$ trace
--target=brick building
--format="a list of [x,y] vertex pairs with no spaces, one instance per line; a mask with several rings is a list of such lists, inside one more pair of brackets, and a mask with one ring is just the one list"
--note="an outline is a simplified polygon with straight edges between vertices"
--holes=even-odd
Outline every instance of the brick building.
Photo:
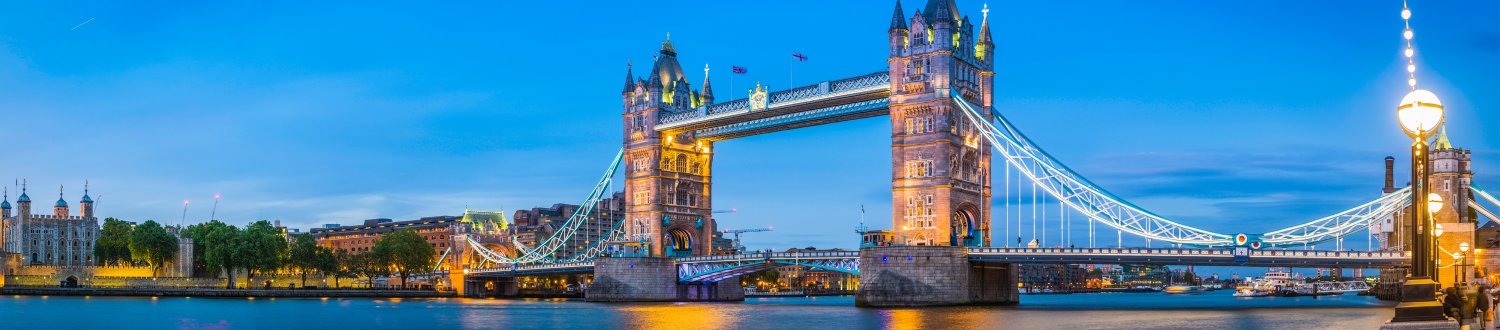
[[345,250],[356,254],[369,252],[381,235],[399,230],[413,230],[432,245],[437,254],[441,255],[454,244],[453,235],[463,232],[464,224],[459,216],[433,216],[415,220],[399,221],[383,218],[364,220],[362,224],[349,226],[327,225],[323,228],[312,229],[309,233],[315,238],[319,246]]

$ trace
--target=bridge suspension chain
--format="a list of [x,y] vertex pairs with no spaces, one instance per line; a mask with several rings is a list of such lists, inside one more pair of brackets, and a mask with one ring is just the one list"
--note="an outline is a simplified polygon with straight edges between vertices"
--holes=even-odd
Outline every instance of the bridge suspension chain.
[[[529,248],[514,239],[510,240],[519,252],[519,257],[511,258],[486,248],[481,244],[469,237],[469,243],[483,259],[492,263],[501,264],[556,263],[558,261],[552,256],[561,248],[567,244],[578,231],[581,226],[588,221],[588,215],[592,212],[599,201],[610,194],[614,177],[623,160],[624,149],[620,148],[612,162],[583,203],[570,216],[567,221],[562,224],[560,228],[535,248]],[[564,259],[571,261],[586,259],[591,259],[601,251],[603,246],[600,241],[592,242],[590,247],[572,256]],[[604,236],[617,236],[622,227],[618,220],[609,234]]]
[[1383,196],[1375,200],[1339,213],[1305,223],[1283,229],[1263,234],[1261,238],[1262,242],[1275,246],[1293,244],[1313,245],[1327,241],[1339,239],[1359,230],[1367,228],[1375,221],[1388,217],[1410,204],[1410,186]]
[[1125,232],[1142,237],[1182,244],[1206,246],[1230,245],[1230,236],[1211,232],[1176,223],[1144,210],[1109,193],[1060,163],[1030,141],[1002,116],[995,114],[995,120],[999,127],[982,118],[976,107],[959,97],[952,97],[967,118],[1005,159],[1012,166],[1044,192],[1058,199],[1062,203],[1095,221]]
[[[1004,158],[1009,166],[1014,168],[1044,192],[1089,219],[1116,229],[1122,234],[1127,232],[1151,241],[1158,240],[1181,245],[1208,246],[1226,246],[1234,244],[1230,236],[1200,229],[1174,222],[1136,206],[1112,194],[1073,171],[1038,147],[998,112],[991,111],[995,119],[994,124],[982,118],[978,108],[959,97],[952,97],[967,118]],[[1409,189],[1404,189],[1375,200],[1330,216],[1263,234],[1261,240],[1274,246],[1294,244],[1310,245],[1342,238],[1362,228],[1367,228],[1375,221],[1389,216],[1409,204]],[[1477,189],[1477,195],[1494,198]]]

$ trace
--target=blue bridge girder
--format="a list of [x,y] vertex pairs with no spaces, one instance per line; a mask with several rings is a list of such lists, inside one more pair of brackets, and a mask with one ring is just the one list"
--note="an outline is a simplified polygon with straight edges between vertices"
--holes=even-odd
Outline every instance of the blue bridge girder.
[[699,139],[721,140],[849,120],[887,115],[890,90],[890,79],[887,70],[863,75],[820,82],[781,91],[768,92],[762,103],[756,103],[753,97],[722,102],[683,112],[662,114],[653,129],[664,132],[697,131]]
[[970,261],[1007,263],[1086,264],[1145,264],[1211,266],[1298,267],[1392,268],[1404,265],[1411,259],[1401,252],[1328,251],[1322,250],[1249,250],[1245,259],[1237,260],[1232,249],[1136,248],[971,248],[968,255]]
[[825,252],[791,253],[781,252],[743,254],[701,257],[681,258],[677,260],[679,282],[688,283],[710,283],[737,276],[788,265],[802,266],[857,275],[859,271],[859,251],[829,251]]

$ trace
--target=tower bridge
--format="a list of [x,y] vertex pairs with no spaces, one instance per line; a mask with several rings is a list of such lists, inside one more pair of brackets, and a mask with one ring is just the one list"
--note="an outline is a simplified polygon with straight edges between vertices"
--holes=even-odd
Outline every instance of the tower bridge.
[[[994,47],[984,9],[977,25],[950,0],[929,0],[921,10],[909,14],[897,4],[888,30],[889,56],[885,70],[776,91],[758,83],[744,99],[716,102],[707,74],[698,89],[693,89],[677,60],[677,50],[670,40],[663,42],[649,72],[639,77],[629,67],[622,93],[623,146],[581,206],[553,235],[536,246],[493,249],[468,236],[456,242],[472,295],[519,276],[592,272],[595,277],[587,299],[605,301],[743,300],[737,284],[740,275],[784,265],[812,267],[862,275],[859,304],[875,306],[937,305],[1018,302],[1015,263],[1052,263],[1375,268],[1403,267],[1408,257],[1401,251],[1348,251],[1341,240],[1409,207],[1411,190],[1387,187],[1386,194],[1338,213],[1266,232],[1217,233],[1184,224],[1144,209],[1088,180],[1045,151],[993,107]],[[841,252],[711,255],[716,224],[710,208],[714,142],[875,116],[888,116],[891,126],[892,244]],[[598,200],[609,195],[617,169],[623,168],[626,214],[608,234],[573,256],[558,258],[555,252],[576,232]],[[1010,247],[1006,238],[997,248],[993,233],[1020,238],[1023,219],[1030,219],[1035,247]],[[1126,235],[1174,245],[1170,248],[1127,248],[1120,239]],[[1115,247],[1100,246],[1092,234],[1096,225],[1117,232]],[[1003,213],[994,212],[995,177],[1003,171]],[[1053,217],[1037,214],[1036,199],[1049,199],[1059,207]],[[1030,217],[1012,204],[1011,195],[1024,195],[1033,202]],[[1073,222],[1090,227],[1086,243],[1068,236]],[[1034,226],[1059,219],[1056,240]],[[1500,203],[1480,188],[1468,186],[1481,201]],[[1480,215],[1495,219],[1479,202],[1465,199]],[[1334,243],[1335,251],[1313,249],[1326,242]],[[998,231],[991,223],[998,217],[1004,225]]]

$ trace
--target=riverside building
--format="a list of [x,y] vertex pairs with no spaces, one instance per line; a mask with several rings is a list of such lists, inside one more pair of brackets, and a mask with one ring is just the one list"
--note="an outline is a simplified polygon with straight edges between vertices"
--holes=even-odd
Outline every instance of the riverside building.
[[23,183],[21,194],[16,201],[14,210],[8,199],[8,192],[4,194],[4,199],[0,201],[0,242],[5,243],[0,246],[6,252],[20,255],[23,265],[56,266],[89,266],[94,264],[94,244],[99,234],[99,224],[94,212],[94,202],[88,194],[88,184],[79,202],[80,210],[79,215],[71,215],[69,205],[63,197],[62,187],[59,188],[59,198],[54,205],[54,212],[49,215],[32,213],[32,202]]

